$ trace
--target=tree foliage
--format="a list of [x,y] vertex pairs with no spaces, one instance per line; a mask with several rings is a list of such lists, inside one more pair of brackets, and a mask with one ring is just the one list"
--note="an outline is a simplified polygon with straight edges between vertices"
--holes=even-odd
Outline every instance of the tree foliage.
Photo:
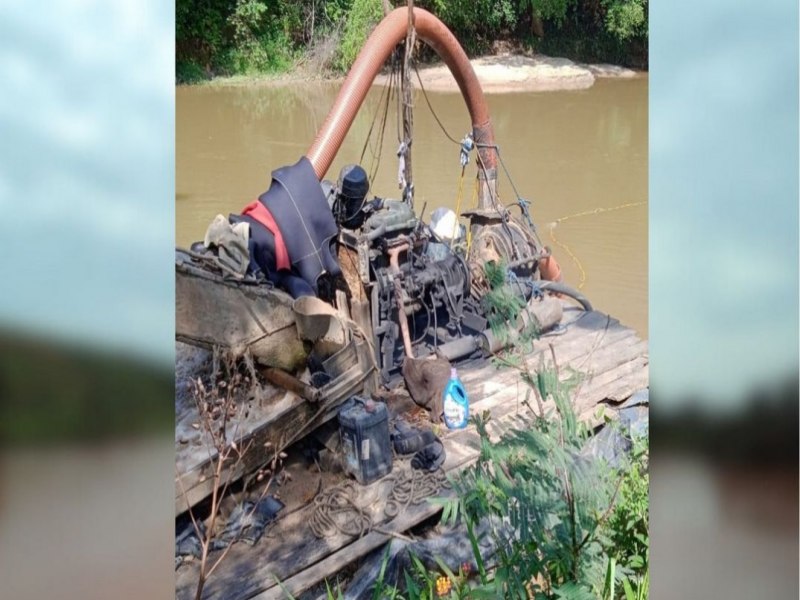
[[[296,58],[306,57],[321,47],[332,50],[332,59],[324,63],[340,73],[348,69],[369,33],[383,15],[383,0],[178,0],[176,4],[176,73],[180,81],[220,75],[282,71],[290,69]],[[494,41],[505,40],[517,47],[567,55],[580,60],[603,60],[629,64],[646,62],[648,0],[418,0],[415,5],[429,10],[443,20],[470,53],[490,52]]]
[[619,39],[624,40],[639,36],[646,36],[648,23],[647,16],[648,0],[603,0],[603,5],[606,9],[605,25],[607,30]]
[[347,70],[353,63],[367,38],[369,33],[383,17],[382,0],[353,0],[350,9],[345,13],[340,13],[345,22],[343,35],[340,43],[336,65],[343,71]]

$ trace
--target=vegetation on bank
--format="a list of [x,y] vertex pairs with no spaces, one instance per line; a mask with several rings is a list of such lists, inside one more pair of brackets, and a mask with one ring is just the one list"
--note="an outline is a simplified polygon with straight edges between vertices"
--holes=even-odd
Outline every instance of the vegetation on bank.
[[[218,76],[274,74],[299,68],[315,74],[339,74],[349,68],[369,33],[383,15],[383,0],[178,0],[176,7],[176,77],[179,82],[194,82]],[[536,52],[588,62],[609,62],[637,68],[647,68],[648,0],[416,0],[415,5],[435,13],[454,33],[472,55],[493,52],[499,42],[519,51]],[[423,52],[422,58],[432,58],[431,52]]]
[[170,369],[125,355],[66,342],[58,342],[15,331],[0,331],[0,428],[0,443],[17,446],[93,441],[97,442],[118,441],[126,437],[166,433],[174,426],[174,403],[169,400],[175,393],[174,374]]

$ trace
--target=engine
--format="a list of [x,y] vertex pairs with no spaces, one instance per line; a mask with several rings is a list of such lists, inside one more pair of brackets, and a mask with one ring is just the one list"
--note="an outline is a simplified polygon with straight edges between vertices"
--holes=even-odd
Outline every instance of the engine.
[[412,208],[405,201],[377,198],[367,199],[366,175],[359,166],[345,167],[336,185],[328,184],[327,192],[331,206],[340,228],[339,242],[357,255],[358,273],[370,300],[371,316],[376,353],[383,377],[386,382],[400,369],[409,343],[412,356],[419,358],[438,351],[449,358],[457,358],[476,350],[476,345],[460,343],[465,337],[471,339],[485,329],[487,322],[480,314],[480,306],[470,295],[471,283],[470,271],[462,252],[454,251],[449,244],[438,239],[429,226],[417,219]]
[[533,229],[510,217],[507,211],[477,210],[469,213],[472,240],[468,252],[463,228],[451,211],[448,220],[429,225],[417,218],[411,206],[406,201],[368,197],[369,183],[366,172],[358,165],[350,165],[343,169],[336,184],[323,181],[323,187],[339,228],[339,242],[355,259],[357,266],[356,285],[363,288],[369,303],[376,356],[385,383],[390,384],[406,356],[421,358],[435,352],[453,360],[477,353],[486,342],[489,309],[483,301],[489,288],[483,266],[490,262],[505,265],[517,293],[527,301],[536,294],[540,260],[549,256],[532,233]]

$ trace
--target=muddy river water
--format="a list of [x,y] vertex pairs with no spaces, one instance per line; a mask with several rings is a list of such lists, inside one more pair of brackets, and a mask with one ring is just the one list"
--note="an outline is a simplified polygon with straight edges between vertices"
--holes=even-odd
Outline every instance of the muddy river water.
[[[488,95],[489,107],[502,156],[520,194],[532,202],[532,215],[545,244],[551,245],[568,284],[580,289],[599,310],[609,313],[647,337],[648,125],[648,81],[645,75],[631,79],[600,79],[588,90]],[[208,224],[217,213],[237,212],[269,187],[271,170],[294,162],[307,151],[334,100],[339,86],[331,83],[299,83],[286,86],[263,84],[178,87],[176,93],[176,245],[185,247],[202,237]],[[417,212],[425,206],[425,220],[439,205],[456,209],[460,171],[458,146],[446,138],[430,112],[421,93],[415,95],[413,155],[412,160]],[[362,164],[376,174],[372,189],[377,196],[398,197],[396,151],[398,146],[396,104],[391,105],[380,152],[377,122],[371,135],[375,143],[367,146]],[[343,165],[359,161],[384,88],[373,87],[327,176],[334,180]],[[459,93],[428,93],[429,99],[445,129],[458,140],[470,129],[470,119]],[[461,208],[471,207],[475,168],[473,160],[468,167]],[[502,173],[499,184],[501,200],[506,204],[516,200],[508,180]],[[373,156],[380,153],[380,164]]]

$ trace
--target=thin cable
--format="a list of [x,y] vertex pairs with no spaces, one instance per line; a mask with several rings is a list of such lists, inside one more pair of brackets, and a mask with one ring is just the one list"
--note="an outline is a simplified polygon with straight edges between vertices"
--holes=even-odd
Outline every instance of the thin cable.
[[384,87],[379,98],[378,103],[371,122],[362,150],[359,160],[359,164],[363,163],[363,159],[370,141],[372,135],[373,129],[382,105],[383,101],[384,95],[387,91],[387,87]]
[[510,183],[515,194],[518,199],[522,199],[506,166],[504,162],[501,154],[500,147],[496,144],[488,144],[480,143],[476,142],[476,146],[480,148],[491,148],[495,150],[500,161],[502,167]]
[[460,224],[460,210],[463,193],[463,185],[465,170],[465,165],[462,166],[459,180],[457,198],[453,232],[450,242],[450,248],[452,249]]
[[[394,82],[396,74],[395,62],[393,58],[391,68],[389,86],[389,90],[384,107],[384,112],[382,118],[380,133],[378,137],[377,160],[371,164],[370,173],[370,181],[373,181],[378,171],[382,154],[386,125],[388,117],[389,106],[391,102],[391,98],[394,88]],[[372,157],[376,157],[374,153]]]
[[531,219],[526,207],[523,207],[522,203],[525,202],[531,203],[521,196],[511,176],[510,172],[506,166],[501,154],[500,147],[496,144],[484,144],[476,142],[476,146],[480,148],[491,148],[495,150],[500,161],[500,163],[505,174],[508,179],[517,199],[516,204],[527,218],[529,222],[528,224],[537,243],[541,246],[543,246],[543,244],[536,228]]
[[[476,177],[473,188],[473,195],[472,199],[473,209],[474,210],[478,208],[478,180]],[[467,247],[467,254],[469,254],[472,238],[471,239],[472,228],[468,226],[467,231],[467,241],[466,239]]]
[[442,131],[449,140],[456,144],[460,146],[461,142],[456,140],[449,134],[436,113],[432,106],[428,97],[420,76],[416,63],[415,62],[414,69],[416,74],[427,105],[437,123]]
[[577,256],[568,245],[558,240],[555,235],[555,225],[574,218],[599,214],[647,204],[646,200],[637,202],[627,203],[611,207],[600,207],[593,209],[571,214],[560,218],[554,222],[554,226],[549,228],[551,240],[568,254],[578,269],[580,274],[578,290],[582,289],[586,282],[587,276],[581,262]]

